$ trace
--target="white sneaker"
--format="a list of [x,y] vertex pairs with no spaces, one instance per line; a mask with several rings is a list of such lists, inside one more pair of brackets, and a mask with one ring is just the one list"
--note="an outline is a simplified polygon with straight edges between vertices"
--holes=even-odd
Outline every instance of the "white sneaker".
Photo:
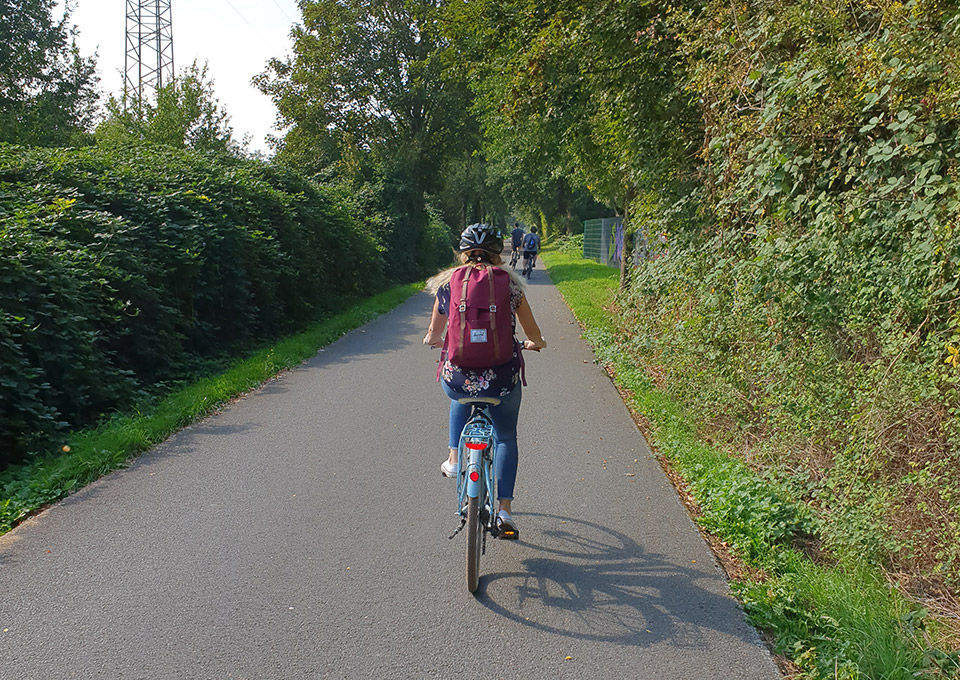
[[441,464],[441,471],[443,476],[449,478],[456,477],[458,472],[458,464],[455,463],[451,464],[448,459]]
[[507,540],[517,540],[519,537],[519,532],[510,514],[505,511],[501,510],[498,512],[497,523],[500,537]]

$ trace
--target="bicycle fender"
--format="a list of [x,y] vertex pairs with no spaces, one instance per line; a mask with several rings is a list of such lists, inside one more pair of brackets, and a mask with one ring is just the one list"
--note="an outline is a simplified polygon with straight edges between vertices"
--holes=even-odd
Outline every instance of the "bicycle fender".
[[[478,453],[475,451],[471,451],[470,460],[467,469],[466,481],[467,485],[467,496],[471,498],[478,498],[480,490],[480,483],[479,479],[482,474]],[[478,472],[478,481],[472,481],[473,472]]]

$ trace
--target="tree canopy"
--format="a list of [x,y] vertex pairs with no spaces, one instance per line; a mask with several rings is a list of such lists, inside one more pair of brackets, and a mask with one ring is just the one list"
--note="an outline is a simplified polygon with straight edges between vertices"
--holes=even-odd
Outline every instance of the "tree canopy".
[[207,65],[200,67],[194,62],[169,83],[157,89],[155,100],[138,100],[134,94],[120,99],[111,96],[107,104],[108,117],[97,127],[96,136],[99,142],[109,143],[139,141],[161,144],[175,148],[190,148],[196,150],[226,152],[236,150],[228,115],[215,97],[213,81],[208,77]]
[[82,140],[82,135],[93,127],[98,97],[95,58],[80,56],[69,21],[71,3],[67,3],[63,16],[58,20],[53,18],[56,0],[16,0],[0,4],[0,141],[24,144],[52,146],[71,144]]
[[[384,1],[344,0],[311,0],[300,3],[304,22],[293,29],[294,53],[289,60],[273,60],[257,81],[262,90],[274,99],[287,132],[278,145],[279,157],[314,173],[333,166],[337,174],[353,182],[373,181],[379,185],[380,200],[392,217],[392,225],[377,228],[388,252],[406,252],[406,244],[419,240],[427,218],[426,193],[440,190],[443,161],[462,148],[468,122],[465,105],[467,92],[443,76],[443,62],[437,57],[444,40],[438,30],[438,3],[422,0],[400,3]],[[401,266],[419,267],[416,261],[404,261]]]
[[683,92],[675,39],[669,36],[655,7],[646,2],[544,2],[483,0],[469,3],[449,3],[446,26],[455,47],[456,61],[476,94],[474,109],[483,125],[486,152],[511,202],[527,205],[553,219],[567,219],[572,193],[586,189],[600,202],[621,211],[639,194],[662,196],[688,177],[693,167],[692,139],[696,139],[698,123],[695,109]]

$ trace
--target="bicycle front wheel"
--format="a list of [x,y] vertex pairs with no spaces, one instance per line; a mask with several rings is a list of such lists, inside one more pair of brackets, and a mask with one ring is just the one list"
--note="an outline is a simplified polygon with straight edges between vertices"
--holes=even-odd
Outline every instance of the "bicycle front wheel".
[[482,546],[482,529],[480,525],[479,498],[468,498],[467,511],[467,537],[466,560],[466,582],[468,591],[472,593],[477,590],[479,582],[479,565]]

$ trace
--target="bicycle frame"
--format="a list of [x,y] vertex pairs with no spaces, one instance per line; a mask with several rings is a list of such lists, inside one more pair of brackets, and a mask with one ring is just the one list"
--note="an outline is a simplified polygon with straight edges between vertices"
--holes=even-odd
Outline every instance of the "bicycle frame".
[[[523,251],[523,264],[521,270],[521,276],[525,276],[529,279],[532,271],[535,267],[536,260],[538,256],[538,252],[528,251]],[[529,258],[527,254],[531,254]]]
[[461,433],[458,451],[459,466],[457,500],[457,512],[463,518],[468,498],[478,498],[481,503],[481,517],[485,532],[493,532],[496,538],[494,483],[494,476],[497,440],[492,421],[485,405],[471,400],[463,400],[472,404],[472,413]]

